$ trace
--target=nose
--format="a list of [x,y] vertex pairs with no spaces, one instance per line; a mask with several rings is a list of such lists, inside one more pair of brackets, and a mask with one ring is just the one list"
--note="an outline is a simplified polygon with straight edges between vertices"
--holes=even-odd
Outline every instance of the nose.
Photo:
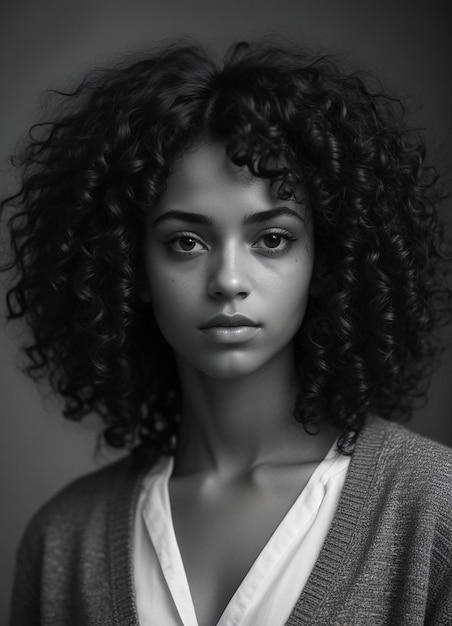
[[248,297],[250,290],[250,286],[248,274],[248,268],[246,260],[240,252],[235,244],[231,243],[217,251],[217,252],[210,260],[209,267],[208,290],[209,295],[214,298],[222,298],[229,299],[240,298],[242,299]]

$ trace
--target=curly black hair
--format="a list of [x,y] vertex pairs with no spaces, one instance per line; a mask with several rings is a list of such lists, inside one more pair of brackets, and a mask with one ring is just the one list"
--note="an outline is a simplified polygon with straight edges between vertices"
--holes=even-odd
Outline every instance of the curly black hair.
[[424,144],[405,122],[401,103],[381,90],[372,91],[358,73],[346,71],[331,57],[319,57],[304,49],[258,42],[234,44],[218,65],[202,46],[179,44],[159,49],[127,63],[89,74],[72,93],[57,93],[61,100],[52,121],[35,125],[21,157],[15,161],[22,175],[19,191],[1,203],[15,211],[9,220],[13,259],[4,269],[17,269],[7,295],[8,319],[24,318],[33,334],[24,349],[27,358],[26,371],[36,380],[49,377],[52,388],[65,398],[64,415],[75,420],[95,411],[103,417],[105,442],[115,447],[151,444],[167,454],[174,450],[182,401],[173,356],[139,291],[144,275],[142,252],[145,215],[158,202],[176,159],[203,136],[224,142],[230,160],[277,185],[279,197],[292,197],[301,186],[307,193],[312,214],[316,255],[316,281],[320,286],[311,297],[296,342],[300,392],[293,415],[308,428],[321,408],[328,420],[344,430],[339,448],[344,452],[351,433],[357,434],[369,414],[391,419],[410,417],[416,398],[422,396],[438,349],[434,331],[449,318],[450,304],[445,278],[448,255],[437,203],[442,199],[434,167],[426,165]]

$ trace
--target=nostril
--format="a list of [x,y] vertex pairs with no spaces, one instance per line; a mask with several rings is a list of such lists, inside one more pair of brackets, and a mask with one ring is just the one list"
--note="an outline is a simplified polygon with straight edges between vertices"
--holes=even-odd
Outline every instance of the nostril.
[[213,296],[217,298],[239,298],[243,299],[247,297],[249,292],[245,290],[241,291],[237,291],[224,289],[225,290],[217,290],[213,291]]

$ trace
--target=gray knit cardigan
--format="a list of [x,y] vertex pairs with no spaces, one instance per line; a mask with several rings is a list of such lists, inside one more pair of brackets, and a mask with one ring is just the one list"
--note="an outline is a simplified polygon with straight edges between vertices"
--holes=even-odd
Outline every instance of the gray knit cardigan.
[[[405,625],[452,625],[452,451],[393,424],[376,418],[362,430],[353,454],[338,507],[324,545],[308,581],[287,622],[288,626],[311,624],[318,626]],[[129,457],[70,484],[40,510],[28,526],[19,549],[11,613],[11,625],[115,625],[119,626],[138,625],[134,596],[132,553],[132,534],[135,505],[143,474],[150,466],[138,471]]]

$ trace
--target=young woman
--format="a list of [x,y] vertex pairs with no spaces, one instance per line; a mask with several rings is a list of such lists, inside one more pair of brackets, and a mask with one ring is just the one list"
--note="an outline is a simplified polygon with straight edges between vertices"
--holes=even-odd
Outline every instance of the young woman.
[[71,94],[65,94],[54,121],[36,126],[21,162],[23,174],[21,190],[2,204],[16,209],[10,221],[14,267],[19,272],[7,295],[10,318],[25,318],[33,338],[24,348],[33,378],[47,377],[65,400],[65,416],[76,420],[93,411],[103,416],[107,444],[132,449],[130,456],[68,486],[36,515],[26,531],[19,550],[12,609],[12,624],[118,624],[206,626],[308,624],[452,624],[452,454],[448,449],[413,434],[390,421],[409,416],[437,350],[433,333],[449,314],[449,294],[444,285],[446,258],[435,171],[424,163],[423,145],[404,125],[396,100],[369,90],[357,75],[345,72],[330,58],[317,58],[301,50],[242,43],[232,47],[219,67],[201,47],[174,46],[157,51],[133,63],[91,75]]

